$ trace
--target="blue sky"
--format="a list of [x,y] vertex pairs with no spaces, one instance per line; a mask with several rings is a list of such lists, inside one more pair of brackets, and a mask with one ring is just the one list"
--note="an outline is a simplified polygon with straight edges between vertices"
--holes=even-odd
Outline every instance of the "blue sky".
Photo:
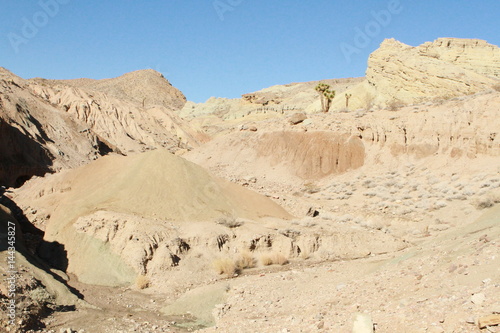
[[479,38],[500,46],[500,0],[471,1],[467,0],[424,1],[402,0],[371,1],[367,0],[320,0],[307,2],[303,0],[278,1],[260,0],[154,0],[147,1],[117,0],[98,1],[62,0],[3,1],[0,10],[0,65],[24,78],[39,77],[54,79],[65,79],[85,77],[98,79],[115,77],[134,70],[151,68],[160,72],[190,100],[201,103],[212,96],[232,98],[273,85],[332,78],[364,76],[368,55],[377,48],[383,39],[392,37],[413,46],[442,37]]

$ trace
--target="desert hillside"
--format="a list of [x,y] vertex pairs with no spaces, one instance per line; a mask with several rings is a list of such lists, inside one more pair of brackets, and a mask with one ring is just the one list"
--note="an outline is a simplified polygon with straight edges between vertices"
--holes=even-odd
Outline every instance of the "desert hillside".
[[[31,332],[337,332],[371,333],[378,332],[500,332],[500,49],[484,40],[443,38],[414,47],[389,38],[368,58],[366,77],[283,84],[244,94],[239,99],[211,98],[204,103],[191,103],[159,73],[151,70],[132,72],[114,79],[26,80],[0,68],[0,256],[7,261],[8,225],[15,225],[18,239],[19,306],[26,310],[10,331]],[[316,85],[326,82],[335,93],[329,112],[322,112]],[[8,281],[0,281],[0,308],[7,309]],[[8,319],[3,312],[0,320],[5,327]]]
[[[72,82],[39,79],[25,80],[1,68],[0,74],[1,136],[0,147],[1,151],[0,180],[2,184],[10,186],[19,186],[33,175],[42,176],[46,173],[82,165],[110,153],[128,154],[159,148],[166,148],[173,152],[180,149],[195,146],[207,139],[204,134],[191,128],[175,113],[185,102],[184,96],[156,72],[150,70],[134,72],[119,78],[100,81],[78,80]],[[147,102],[140,100],[127,92],[134,89],[141,92]],[[124,93],[129,97],[123,98]]]

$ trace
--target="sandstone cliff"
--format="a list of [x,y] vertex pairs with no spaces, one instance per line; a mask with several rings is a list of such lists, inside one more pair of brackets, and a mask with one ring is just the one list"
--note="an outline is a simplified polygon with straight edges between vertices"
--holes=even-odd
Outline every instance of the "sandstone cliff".
[[392,39],[385,40],[378,49],[369,56],[366,74],[367,83],[374,89],[373,93],[376,101],[382,105],[390,105],[395,103],[406,104],[418,103],[435,99],[447,99],[464,95],[468,95],[487,90],[491,90],[494,85],[499,83],[500,77],[500,49],[481,40],[448,38],[442,38],[433,42],[429,42],[417,47],[412,47]]

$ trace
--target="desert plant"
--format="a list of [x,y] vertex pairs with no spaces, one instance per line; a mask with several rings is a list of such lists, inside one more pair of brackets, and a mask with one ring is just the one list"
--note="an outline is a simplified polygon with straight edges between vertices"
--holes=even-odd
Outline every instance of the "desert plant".
[[334,90],[330,90],[330,85],[320,82],[315,88],[315,89],[319,94],[322,107],[322,111],[326,113],[327,112],[329,111],[332,99],[335,97],[335,92]]
[[496,91],[500,92],[500,83],[496,84],[491,87]]
[[308,182],[304,184],[304,189],[303,191],[307,193],[312,194],[317,193],[321,191],[320,187],[315,184],[311,182]]
[[256,260],[252,254],[253,253],[247,252],[249,251],[245,251],[240,254],[240,255],[236,262],[236,267],[241,270],[249,268],[254,268],[256,265]]
[[140,274],[142,275],[138,275],[135,282],[136,287],[141,290],[146,288],[149,287],[150,283],[149,279],[144,275]]
[[288,259],[282,254],[278,252],[273,252],[275,253],[265,253],[261,255],[261,261],[262,265],[267,266],[275,264],[278,265],[284,265],[288,263]]
[[237,220],[233,217],[222,217],[218,219],[217,218],[216,223],[224,226],[228,228],[236,228],[241,226],[245,223],[243,221],[239,221]]
[[400,108],[404,106],[404,102],[403,104],[399,99],[394,98],[396,99],[393,99],[387,103],[387,109],[391,111],[396,111],[400,109]]
[[239,271],[234,260],[233,260],[229,258],[218,258],[220,259],[216,259],[213,263],[214,268],[218,274],[225,274],[229,277],[232,277]]
[[366,93],[363,100],[364,104],[364,108],[366,111],[370,111],[373,108],[374,104],[374,97],[370,94]]
[[349,106],[349,100],[352,96],[352,94],[347,94],[346,92],[345,97],[346,101],[345,105],[347,110]]

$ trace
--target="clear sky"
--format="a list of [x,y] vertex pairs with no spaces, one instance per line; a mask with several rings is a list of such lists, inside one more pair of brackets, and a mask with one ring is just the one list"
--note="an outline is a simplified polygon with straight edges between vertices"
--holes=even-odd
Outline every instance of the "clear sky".
[[41,77],[52,79],[65,79],[85,77],[97,79],[115,77],[134,70],[151,68],[160,72],[190,100],[201,103],[212,96],[232,98],[277,84],[335,78],[364,76],[368,55],[377,48],[383,39],[392,37],[413,46],[442,37],[477,38],[486,40],[492,44],[500,45],[500,0],[451,0],[429,1],[401,0],[319,0],[315,1],[297,0],[282,1],[260,0],[152,0],[146,1],[118,0],[29,0],[12,1],[2,0],[0,11],[0,65],[24,78]]

